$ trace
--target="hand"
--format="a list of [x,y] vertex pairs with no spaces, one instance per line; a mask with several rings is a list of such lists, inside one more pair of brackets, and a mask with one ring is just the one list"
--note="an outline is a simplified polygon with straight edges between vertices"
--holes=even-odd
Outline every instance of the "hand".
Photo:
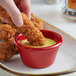
[[22,17],[20,11],[25,13],[29,18],[30,19],[31,12],[30,7],[31,9],[30,4],[30,0],[0,0],[0,6],[1,6],[7,10],[11,18],[15,25],[19,27],[23,25],[23,22]]

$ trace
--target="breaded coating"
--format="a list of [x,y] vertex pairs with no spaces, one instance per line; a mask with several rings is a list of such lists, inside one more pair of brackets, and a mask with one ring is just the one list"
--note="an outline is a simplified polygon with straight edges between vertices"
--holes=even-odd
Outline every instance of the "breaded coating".
[[[43,21],[38,17],[34,16],[33,12],[32,14],[31,12],[31,21],[34,25],[35,27],[41,30],[44,28]],[[5,9],[0,6],[0,23],[4,23],[2,24],[7,23],[9,23],[10,20],[7,20],[9,18],[10,19],[10,17],[8,13]]]
[[33,22],[32,20],[32,22],[36,28],[40,29],[41,30],[44,28],[42,20],[38,17],[37,16]]
[[6,13],[7,11],[3,9],[4,10],[0,9],[3,11],[0,11],[0,18],[1,16],[0,21],[2,17],[2,20],[3,18],[2,22],[5,21],[3,22],[9,24],[12,28],[16,30],[17,33],[21,33],[24,34],[27,39],[31,44],[32,45],[37,46],[41,46],[45,44],[45,39],[41,32],[40,33],[39,29],[34,26],[34,25],[23,12],[22,14],[21,12],[23,20],[24,23],[22,27],[16,27],[12,21],[8,13]]
[[16,27],[14,23],[12,21],[8,13],[5,9],[0,6],[0,40],[4,40],[1,42],[0,43],[0,61],[3,61],[8,60],[14,55],[18,53],[18,50],[14,44],[14,36],[17,34],[21,33],[25,35],[25,36],[32,45],[37,46],[41,46],[45,44],[45,39],[41,32],[40,33],[39,29],[43,29],[43,23],[41,19],[37,17],[35,17],[32,13],[31,16],[31,20],[29,20],[27,16],[23,13],[21,13],[22,15],[23,21],[24,23],[22,27]]
[[18,51],[14,44],[14,38],[10,38],[9,40],[0,42],[0,61],[4,61],[10,59],[13,55],[18,53]]
[[43,22],[39,17],[35,17],[33,13],[31,13],[31,20],[35,27],[41,30],[44,28]]
[[15,36],[16,30],[11,28],[11,26],[7,24],[0,24],[0,40],[5,40],[10,38],[14,36]]

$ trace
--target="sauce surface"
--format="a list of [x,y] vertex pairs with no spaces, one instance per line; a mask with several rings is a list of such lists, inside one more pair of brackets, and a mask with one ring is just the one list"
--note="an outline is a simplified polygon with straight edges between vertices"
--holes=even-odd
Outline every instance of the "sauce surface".
[[25,45],[23,46],[33,47],[37,48],[46,47],[56,44],[56,41],[53,40],[48,38],[45,38],[46,42],[46,44],[42,46],[33,46],[28,42],[30,41],[24,40],[19,44]]

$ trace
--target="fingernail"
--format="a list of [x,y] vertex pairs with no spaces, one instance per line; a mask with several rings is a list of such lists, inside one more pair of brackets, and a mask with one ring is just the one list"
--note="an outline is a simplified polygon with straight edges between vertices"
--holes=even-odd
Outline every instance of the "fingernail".
[[28,15],[29,21],[31,18],[31,14]]
[[29,21],[31,19],[29,16]]
[[23,25],[23,21],[21,20],[17,22],[16,21],[16,26],[19,27],[21,27]]

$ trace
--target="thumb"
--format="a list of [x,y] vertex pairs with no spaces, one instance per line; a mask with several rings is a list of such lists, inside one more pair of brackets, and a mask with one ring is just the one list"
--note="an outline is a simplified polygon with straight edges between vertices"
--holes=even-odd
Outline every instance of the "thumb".
[[6,2],[1,3],[1,6],[5,8],[8,12],[12,20],[16,26],[21,27],[23,24],[23,22],[21,14],[19,10],[16,6],[13,0],[3,0]]

